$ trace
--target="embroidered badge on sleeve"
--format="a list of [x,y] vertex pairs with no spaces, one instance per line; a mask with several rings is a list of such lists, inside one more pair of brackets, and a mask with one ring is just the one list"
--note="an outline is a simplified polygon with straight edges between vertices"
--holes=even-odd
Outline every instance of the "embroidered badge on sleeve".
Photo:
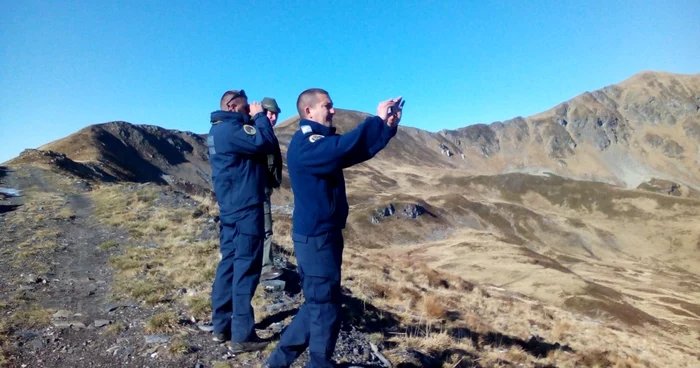
[[309,135],[309,140],[312,144],[320,139],[324,138],[324,136],[323,135],[315,134],[310,136]]
[[245,133],[251,135],[255,135],[256,133],[256,128],[253,126],[249,125],[245,124],[247,125],[243,125],[243,129]]

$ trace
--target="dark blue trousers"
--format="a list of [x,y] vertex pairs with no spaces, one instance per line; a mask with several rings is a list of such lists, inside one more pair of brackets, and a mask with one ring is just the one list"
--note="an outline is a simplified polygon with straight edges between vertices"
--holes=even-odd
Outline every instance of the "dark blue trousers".
[[305,300],[294,319],[282,334],[280,341],[267,362],[272,367],[289,367],[296,358],[308,347],[310,354],[310,360],[307,367],[312,368],[332,367],[331,357],[334,351],[340,327],[341,315],[341,291],[340,286],[343,245],[342,231],[335,231],[314,237],[309,237],[293,234],[294,247]]
[[249,341],[254,334],[254,313],[251,303],[252,298],[259,282],[262,262],[263,237],[241,233],[235,224],[222,224],[220,226],[220,247],[222,258],[218,266],[212,289],[212,302],[214,333],[220,333],[231,334],[231,342],[242,342]]

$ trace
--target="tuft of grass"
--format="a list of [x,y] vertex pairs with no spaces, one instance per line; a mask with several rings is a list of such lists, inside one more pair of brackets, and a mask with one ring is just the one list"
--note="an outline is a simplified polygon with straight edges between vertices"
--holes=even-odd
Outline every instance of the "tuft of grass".
[[228,362],[223,361],[219,361],[214,363],[212,367],[213,368],[230,368],[233,366]]
[[57,244],[56,240],[41,239],[33,238],[31,239],[19,244],[17,252],[14,254],[20,259],[25,259],[32,258],[42,253],[56,248]]
[[429,317],[437,319],[441,319],[445,317],[447,311],[443,301],[437,296],[433,294],[424,296],[423,302],[423,310],[425,314]]
[[138,202],[141,202],[146,204],[150,204],[156,200],[158,196],[154,189],[143,189],[136,192],[136,198]]
[[176,355],[183,355],[188,353],[192,351],[190,344],[184,340],[179,338],[177,338],[168,346],[168,350],[171,354]]
[[65,206],[61,208],[61,210],[57,213],[56,217],[57,219],[66,220],[76,217],[74,212],[70,206]]
[[53,312],[36,305],[26,305],[21,307],[11,315],[9,319],[11,329],[32,329],[42,327],[49,324],[51,316]]
[[124,297],[124,296],[143,301],[150,305],[154,305],[165,299],[168,287],[156,281],[142,278],[130,282],[127,280],[120,280],[114,283],[113,290],[116,297]]
[[588,352],[581,354],[579,361],[583,366],[589,367],[606,368],[613,367],[613,363],[610,358],[610,352],[601,350],[593,350]]
[[118,244],[116,241],[112,240],[109,240],[102,243],[98,246],[99,249],[104,250],[108,250],[118,246]]
[[555,322],[554,326],[552,328],[551,333],[553,338],[558,341],[563,339],[570,335],[572,331],[572,324],[564,320],[560,320]]
[[206,295],[196,295],[191,297],[187,300],[187,304],[190,312],[195,318],[199,319],[206,318],[211,315],[211,303],[210,298]]
[[117,321],[107,326],[106,329],[107,333],[114,335],[118,335],[124,332],[128,329],[128,327],[125,323],[121,321]]
[[146,324],[145,329],[146,333],[164,333],[171,332],[177,327],[179,319],[177,315],[173,312],[162,312],[152,316]]

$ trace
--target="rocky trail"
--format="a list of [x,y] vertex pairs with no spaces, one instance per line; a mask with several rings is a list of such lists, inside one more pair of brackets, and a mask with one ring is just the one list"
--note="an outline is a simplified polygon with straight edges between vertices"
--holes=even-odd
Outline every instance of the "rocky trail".
[[[26,367],[250,367],[262,364],[270,351],[237,355],[230,354],[225,345],[215,343],[205,326],[207,321],[188,316],[186,307],[175,302],[167,306],[176,311],[179,319],[170,331],[163,333],[146,333],[149,320],[163,310],[162,306],[114,298],[112,291],[114,271],[110,265],[110,257],[120,252],[126,245],[145,242],[132,238],[125,229],[104,225],[95,217],[95,206],[89,194],[92,188],[85,181],[77,181],[35,168],[27,167],[16,172],[3,168],[0,186],[20,190],[22,196],[0,200],[0,226],[2,230],[0,280],[0,319],[0,366]],[[257,325],[259,335],[275,344],[284,326],[297,311],[302,299],[298,276],[294,266],[283,252],[277,251],[275,263],[286,272],[278,281],[261,283],[255,303],[262,303],[267,314]],[[344,324],[334,356],[346,367],[383,367],[388,363],[366,333],[349,324]],[[188,195],[176,193],[168,203],[177,206],[187,202]],[[203,236],[218,238],[215,224],[211,224],[209,231],[203,231]],[[306,353],[293,365],[301,368],[306,362]]]

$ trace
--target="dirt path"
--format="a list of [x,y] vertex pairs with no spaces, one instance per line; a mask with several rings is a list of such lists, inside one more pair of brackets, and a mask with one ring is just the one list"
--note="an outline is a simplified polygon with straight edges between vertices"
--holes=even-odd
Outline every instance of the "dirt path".
[[[147,334],[144,327],[152,316],[165,310],[160,305],[152,306],[134,301],[117,302],[110,296],[114,272],[109,263],[110,257],[121,252],[125,246],[140,243],[130,237],[126,230],[107,226],[99,222],[95,215],[95,206],[90,197],[90,186],[83,182],[60,177],[36,168],[22,168],[16,172],[4,170],[0,185],[21,190],[24,196],[0,202],[10,210],[0,214],[3,237],[0,247],[4,267],[0,271],[1,286],[0,297],[4,312],[5,334],[0,347],[6,363],[12,367],[211,367],[217,362],[223,366],[259,366],[268,355],[262,352],[237,356],[230,354],[225,346],[213,342],[209,333],[201,331],[195,323],[182,316],[175,331],[164,334]],[[259,323],[258,327],[273,334],[281,329],[285,318],[294,314],[301,301],[296,269],[279,253],[277,263],[287,268],[287,291],[267,292],[259,289],[266,304],[283,306]],[[367,336],[348,327],[341,335],[336,353],[340,356],[357,355],[353,361],[364,361],[364,364],[342,366],[383,367],[370,352]],[[174,351],[175,341],[185,342],[186,352]],[[17,256],[24,247],[29,247],[29,256]],[[304,366],[306,355],[293,366]]]

